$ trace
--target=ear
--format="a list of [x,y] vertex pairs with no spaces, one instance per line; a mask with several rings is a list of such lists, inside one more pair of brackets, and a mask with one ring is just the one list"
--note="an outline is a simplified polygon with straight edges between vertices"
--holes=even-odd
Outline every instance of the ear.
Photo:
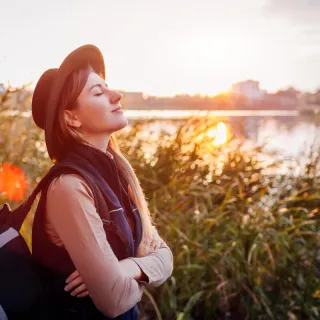
[[76,128],[80,128],[81,126],[81,122],[79,118],[77,117],[75,113],[70,110],[64,110],[64,118],[66,122],[68,125]]

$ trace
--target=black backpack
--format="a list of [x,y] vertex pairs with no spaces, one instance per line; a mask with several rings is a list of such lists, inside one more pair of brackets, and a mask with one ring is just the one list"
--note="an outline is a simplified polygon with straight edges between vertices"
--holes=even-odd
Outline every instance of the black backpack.
[[55,164],[50,170],[42,179],[27,199],[18,207],[12,211],[6,202],[0,211],[0,320],[7,319],[49,319],[49,314],[46,318],[46,312],[50,312],[47,308],[45,290],[45,286],[39,274],[39,265],[32,256],[30,251],[23,237],[19,232],[24,221],[29,212],[34,201],[38,193],[56,177],[62,173],[77,173],[86,179],[90,186],[96,199],[100,202],[102,196],[98,188],[87,174],[81,168],[70,165],[59,165]]

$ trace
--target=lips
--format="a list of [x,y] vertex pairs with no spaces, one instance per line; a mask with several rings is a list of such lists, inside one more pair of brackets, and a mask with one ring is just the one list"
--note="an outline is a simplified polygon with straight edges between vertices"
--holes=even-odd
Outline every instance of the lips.
[[112,110],[112,112],[115,112],[122,109],[121,108],[119,105],[118,107]]

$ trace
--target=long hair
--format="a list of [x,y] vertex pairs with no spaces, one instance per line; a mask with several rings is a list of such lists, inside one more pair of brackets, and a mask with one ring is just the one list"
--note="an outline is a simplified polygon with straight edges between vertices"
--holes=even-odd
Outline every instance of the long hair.
[[[76,129],[67,125],[64,115],[64,110],[71,110],[77,108],[77,99],[86,84],[90,72],[94,71],[92,67],[89,64],[88,67],[74,71],[69,77],[62,91],[57,112],[56,133],[55,131],[56,137],[61,145],[67,145],[73,142],[77,142],[90,145],[82,136],[80,132]],[[112,154],[116,165],[121,174],[124,178],[128,185],[128,189],[130,197],[137,207],[140,213],[142,224],[143,233],[142,234],[142,241],[146,239],[152,239],[152,221],[147,202],[139,181],[130,163],[122,153],[118,145],[115,137],[111,133],[109,140],[107,151]]]

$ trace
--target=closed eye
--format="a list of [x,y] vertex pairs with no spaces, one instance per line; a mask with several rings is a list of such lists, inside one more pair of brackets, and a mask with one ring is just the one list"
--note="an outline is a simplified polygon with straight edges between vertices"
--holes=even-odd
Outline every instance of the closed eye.
[[104,93],[97,93],[99,94],[95,94],[95,96],[99,96],[103,94]]

